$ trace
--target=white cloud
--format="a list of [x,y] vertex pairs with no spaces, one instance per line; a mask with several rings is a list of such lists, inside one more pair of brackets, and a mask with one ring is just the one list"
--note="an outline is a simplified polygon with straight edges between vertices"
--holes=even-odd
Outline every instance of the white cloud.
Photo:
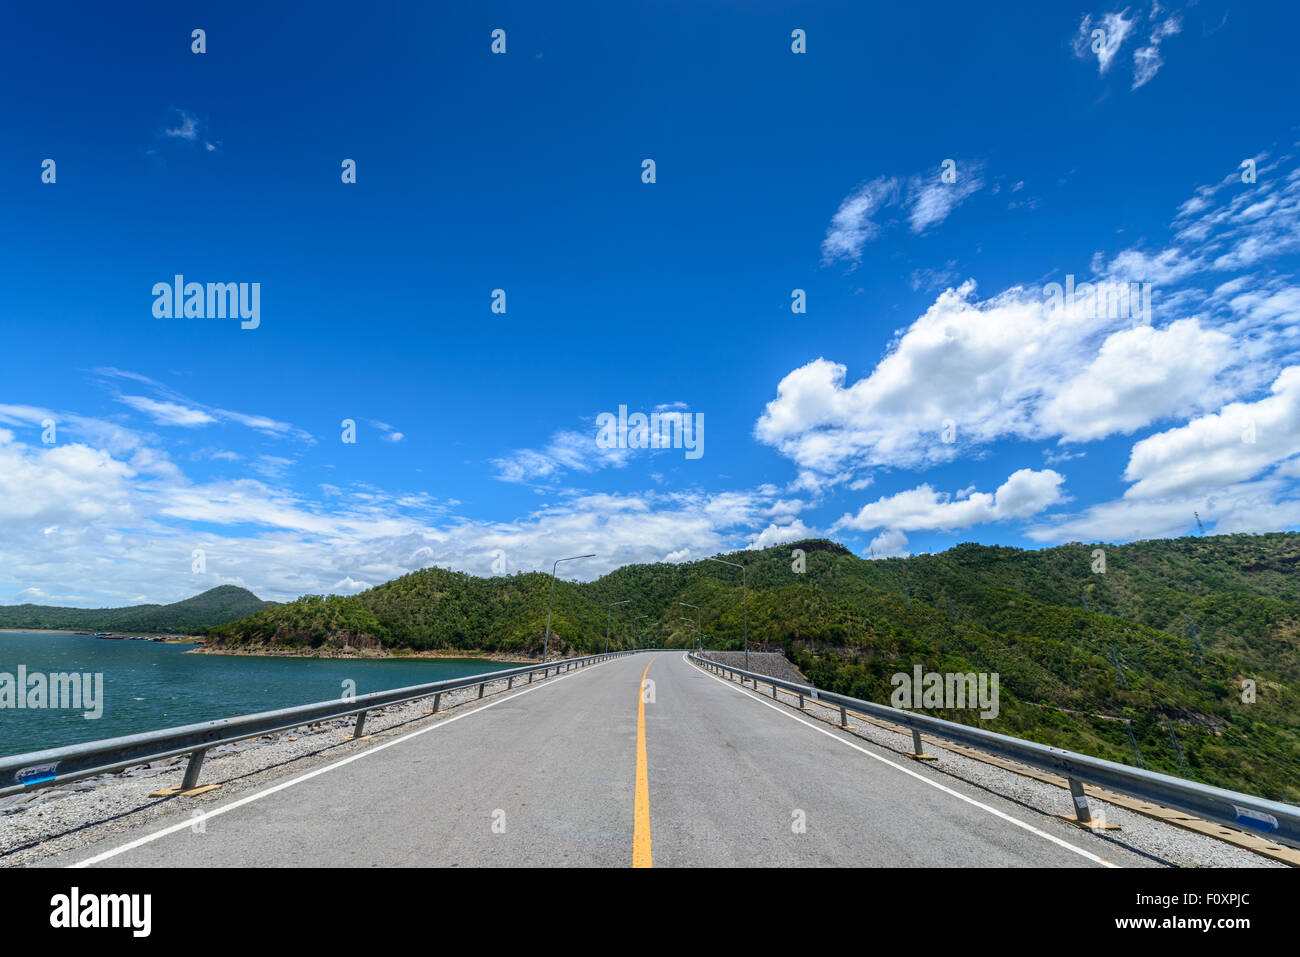
[[1223,396],[1216,378],[1233,360],[1231,338],[1220,332],[1202,329],[1197,318],[1176,321],[1164,329],[1142,325],[1108,335],[1094,359],[1062,387],[1042,408],[1041,420],[1048,431],[1060,435],[1063,441],[1086,441],[1117,433],[1129,433],[1159,419],[1212,405]]
[[[755,436],[791,457],[801,468],[829,473],[851,466],[923,467],[951,460],[961,448],[1005,438],[1098,437],[1197,409],[1201,393],[1172,388],[1148,406],[1124,406],[1086,401],[1087,376],[1100,377],[1100,385],[1118,390],[1115,403],[1157,387],[1123,381],[1124,370],[1148,348],[1170,346],[1157,360],[1166,376],[1202,385],[1218,368],[1207,352],[1226,340],[1218,334],[1206,332],[1193,322],[1163,330],[1137,331],[1129,318],[1108,318],[1101,309],[1051,309],[1045,296],[1017,287],[985,301],[975,300],[973,282],[945,292],[901,335],[868,377],[846,385],[847,367],[820,357],[783,377],[756,425]],[[946,420],[956,425],[956,442],[941,441]]]
[[[1096,22],[1091,15],[1085,15],[1080,23],[1074,42],[1074,54],[1082,60],[1095,56],[1098,62],[1098,73],[1103,76],[1109,69],[1117,53],[1133,29],[1134,21],[1125,17],[1127,9],[1119,12],[1105,14]],[[1102,36],[1094,38],[1093,33],[1098,30],[1102,31]]]
[[1124,498],[1096,504],[1076,516],[1048,516],[1046,521],[1026,529],[1025,534],[1032,540],[1044,543],[1071,541],[1126,541],[1162,537],[1175,537],[1196,533],[1198,515],[1210,533],[1261,533],[1300,525],[1300,501],[1294,497],[1294,488],[1278,481],[1266,480],[1218,488],[1209,493],[1167,496],[1158,498]]
[[371,425],[380,431],[380,440],[395,444],[400,442],[405,438],[404,434],[388,423],[376,420],[371,420]]
[[952,530],[997,521],[1028,518],[1061,501],[1062,495],[1060,489],[1065,477],[1050,469],[1041,470],[1021,469],[1014,473],[993,493],[972,492],[964,497],[954,497],[938,492],[927,484],[889,496],[863,506],[856,515],[845,515],[832,527],[868,531],[883,527],[895,532],[923,530]]
[[877,559],[896,557],[909,557],[911,553],[907,550],[908,538],[902,531],[889,529],[882,532],[871,540],[868,553],[872,558]]
[[1134,446],[1123,477],[1133,484],[1125,496],[1134,499],[1193,493],[1236,484],[1253,477],[1273,465],[1300,454],[1300,365],[1284,369],[1272,385],[1271,395],[1256,402],[1232,402],[1219,411],[1192,420],[1188,424],[1150,436]]
[[45,527],[51,525],[78,527],[98,520],[131,519],[130,483],[138,474],[125,462],[116,460],[107,452],[76,443],[51,446],[36,446],[31,450],[15,441],[11,432],[0,430],[0,532],[11,532],[20,526],[45,535]]
[[[1110,257],[1098,252],[1090,261],[1092,291],[1057,309],[1040,288],[1016,286],[985,300],[977,299],[973,280],[939,294],[926,312],[898,334],[885,355],[863,378],[850,381],[846,365],[821,357],[787,373],[755,424],[755,436],[793,460],[800,470],[800,487],[811,489],[858,481],[860,470],[878,467],[923,468],[941,464],[998,440],[1093,441],[1200,414],[1264,386],[1283,364],[1300,362],[1300,285],[1262,272],[1263,261],[1300,250],[1300,173],[1261,153],[1258,183],[1246,186],[1235,173],[1196,191],[1174,218],[1175,241],[1163,248],[1124,248]],[[1101,304],[1133,282],[1146,287],[1151,320],[1131,310],[1116,315]],[[945,423],[955,426],[955,441],[943,442]],[[1197,288],[1209,278],[1213,293]],[[1215,275],[1248,269],[1244,275]]]
[[823,262],[828,264],[840,259],[859,260],[864,246],[878,234],[880,228],[871,219],[882,208],[895,202],[899,193],[899,181],[891,177],[881,177],[861,185],[843,201],[834,215],[822,246]]
[[955,268],[956,260],[949,260],[942,269],[921,268],[913,270],[909,278],[909,283],[914,293],[923,290],[928,292],[941,290],[945,288],[954,286],[961,277]]
[[261,455],[250,465],[252,469],[267,478],[276,479],[282,478],[293,464],[294,460],[279,456]]
[[606,467],[623,467],[628,461],[630,449],[597,447],[595,432],[585,433],[572,430],[560,430],[553,434],[545,449],[520,449],[492,462],[497,469],[499,479],[509,482],[528,482],[554,479],[568,471],[587,473]]
[[877,237],[881,228],[874,218],[887,207],[907,207],[910,230],[918,235],[945,220],[957,206],[983,187],[983,163],[976,161],[954,161],[956,178],[952,183],[942,182],[943,167],[903,180],[897,177],[883,176],[860,185],[842,201],[833,217],[822,245],[822,261],[826,266],[839,260],[859,261],[865,245]]
[[178,126],[164,130],[164,136],[171,138],[177,138],[191,142],[195,141],[198,137],[198,130],[199,124],[197,119],[194,115],[183,109],[177,109],[176,112],[181,120]]
[[780,544],[819,537],[816,530],[808,527],[800,520],[796,519],[785,525],[771,524],[751,541],[749,549],[762,549]]
[[[504,551],[510,571],[547,568],[556,554],[598,553],[570,572],[589,579],[628,563],[684,560],[735,548],[763,534],[776,538],[804,530],[795,515],[805,504],[774,486],[718,493],[563,494],[553,503],[508,522],[472,520],[450,514],[451,505],[420,494],[396,494],[356,485],[312,499],[278,485],[273,468],[266,479],[192,481],[158,450],[138,445],[120,456],[76,442],[44,447],[35,434],[24,444],[9,429],[0,429],[0,602],[33,588],[54,596],[76,581],[88,594],[74,603],[93,606],[176,600],[225,582],[247,587],[266,598],[281,600],[307,593],[351,593],[432,564],[490,576],[494,553]],[[192,551],[206,551],[207,573],[192,572]],[[0,414],[12,416],[15,409],[38,416],[45,410],[5,405]]]
[[202,410],[171,402],[153,400],[143,396],[123,395],[118,399],[138,411],[142,412],[160,424],[184,427],[194,427],[214,423],[218,419]]
[[206,448],[193,454],[192,458],[207,458],[213,460],[228,461],[230,462],[239,461],[242,457],[239,453],[229,450]]
[[[690,426],[691,441],[696,442],[696,451],[703,455],[703,414],[684,411],[685,403],[677,401],[656,405],[650,417],[649,441],[656,444],[661,438],[665,444],[641,449],[626,447],[604,447],[598,442],[599,432],[593,428],[591,432],[563,429],[554,433],[543,449],[518,449],[492,461],[500,480],[514,483],[543,482],[555,479],[568,472],[590,473],[607,467],[621,468],[627,465],[634,453],[663,454],[676,450],[681,454],[686,425]],[[664,423],[674,423],[668,432]]]
[[1300,476],[1300,365],[1283,369],[1273,383],[1268,396],[1251,402],[1230,402],[1216,412],[1194,418],[1186,424],[1147,437],[1134,445],[1123,478],[1131,484],[1120,499],[1098,503],[1073,516],[1055,516],[1025,531],[1032,540],[1046,542],[1073,540],[1126,540],[1183,535],[1194,529],[1197,518],[1215,533],[1257,533],[1300,525],[1300,503],[1293,480]]
[[1154,77],[1163,64],[1163,60],[1160,54],[1160,46],[1164,39],[1179,33],[1181,29],[1181,20],[1176,16],[1171,16],[1164,21],[1154,25],[1148,45],[1134,51],[1134,79],[1131,89],[1137,89],[1144,85]]
[[190,428],[218,423],[235,423],[270,436],[294,439],[301,442],[314,443],[315,439],[308,433],[288,423],[279,421],[264,415],[243,413],[216,407],[195,401],[150,378],[134,373],[107,367],[94,370],[97,375],[108,381],[125,379],[151,386],[159,398],[117,394],[117,400],[146,415],[157,424]]
[[355,580],[349,576],[345,576],[330,587],[329,592],[334,594],[347,595],[353,595],[374,587],[374,585],[368,582]]
[[937,174],[925,177],[917,176],[912,178],[909,185],[909,201],[911,208],[909,219],[911,232],[919,234],[944,221],[956,207],[983,187],[983,164],[971,162],[956,164],[956,180],[950,183],[943,182]]

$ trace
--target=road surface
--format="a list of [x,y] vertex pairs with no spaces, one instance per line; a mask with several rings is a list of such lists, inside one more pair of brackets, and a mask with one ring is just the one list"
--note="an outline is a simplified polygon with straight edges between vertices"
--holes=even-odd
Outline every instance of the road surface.
[[462,866],[1124,866],[1156,863],[1103,839],[872,744],[696,668],[679,651],[629,655],[484,700],[408,729],[380,734],[362,751],[221,802],[177,804],[174,817],[126,830],[46,862],[84,866]]

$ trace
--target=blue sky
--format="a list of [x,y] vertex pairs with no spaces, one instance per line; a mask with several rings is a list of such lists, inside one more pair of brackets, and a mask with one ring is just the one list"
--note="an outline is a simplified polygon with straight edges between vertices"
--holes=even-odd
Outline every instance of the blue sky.
[[[0,599],[85,605],[174,600],[227,581],[279,600],[307,592],[354,592],[432,563],[482,574],[539,568],[566,554],[598,553],[567,571],[585,579],[631,561],[676,561],[815,535],[836,538],[864,556],[937,551],[963,540],[1026,546],[1171,536],[1207,531],[1264,531],[1300,526],[1299,171],[1294,11],[1203,0],[1193,5],[937,7],[710,3],[379,5],[140,4],[129,16],[98,8],[6,11],[0,57],[8,94],[1,138],[4,372],[0,385]],[[703,416],[703,453],[600,447],[596,417],[619,409]],[[179,273],[189,282],[259,283],[259,320],[155,317],[153,287]],[[1151,312],[1097,308],[1096,293],[1145,288]],[[1044,289],[1070,277],[1094,291],[1062,307]],[[192,29],[206,30],[206,53],[192,53]],[[506,53],[492,54],[492,30],[505,30]],[[356,183],[341,182],[343,160],[356,161]],[[806,53],[791,51],[793,30],[806,31]]]

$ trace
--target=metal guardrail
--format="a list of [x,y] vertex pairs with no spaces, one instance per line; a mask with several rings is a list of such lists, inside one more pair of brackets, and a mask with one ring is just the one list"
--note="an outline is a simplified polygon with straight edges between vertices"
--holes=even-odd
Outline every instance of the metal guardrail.
[[798,696],[800,708],[806,698],[837,706],[840,710],[841,727],[846,725],[849,710],[909,728],[912,734],[915,758],[924,756],[920,736],[922,732],[1067,777],[1079,824],[1089,825],[1091,817],[1083,782],[1188,813],[1241,830],[1268,835],[1269,839],[1300,848],[1300,807],[1290,805],[1080,754],[910,711],[901,710],[734,667],[690,653],[689,658],[698,665],[719,674],[757,683],[772,684],[774,699],[778,688]]
[[434,713],[439,709],[441,694],[478,685],[481,699],[486,685],[504,680],[509,690],[517,678],[532,682],[534,674],[566,671],[645,650],[639,649],[570,659],[559,659],[543,664],[520,667],[340,699],[55,748],[0,758],[0,797],[69,782],[189,753],[190,757],[180,791],[196,788],[206,751],[214,747],[335,718],[357,715],[353,738],[363,735],[367,711],[434,696]]

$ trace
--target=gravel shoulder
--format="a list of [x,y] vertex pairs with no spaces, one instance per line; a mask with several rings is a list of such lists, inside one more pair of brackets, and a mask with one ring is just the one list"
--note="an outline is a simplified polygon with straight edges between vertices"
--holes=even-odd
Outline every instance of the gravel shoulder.
[[746,669],[746,654],[742,651],[704,651],[698,653],[700,657],[731,667],[745,669],[760,674],[768,675],[784,680],[809,685],[808,679],[782,653],[764,652],[750,652],[748,656],[749,661]]

